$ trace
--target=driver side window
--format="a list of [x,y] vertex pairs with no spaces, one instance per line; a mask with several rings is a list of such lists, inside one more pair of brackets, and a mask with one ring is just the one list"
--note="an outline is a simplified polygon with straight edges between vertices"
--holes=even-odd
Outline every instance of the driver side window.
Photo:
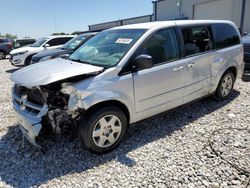
[[136,55],[137,56],[144,54],[149,55],[152,57],[154,65],[160,64],[166,62],[175,60],[179,58],[179,52],[177,39],[175,31],[172,27],[171,29],[166,29],[158,31],[154,34],[143,44],[137,52]]

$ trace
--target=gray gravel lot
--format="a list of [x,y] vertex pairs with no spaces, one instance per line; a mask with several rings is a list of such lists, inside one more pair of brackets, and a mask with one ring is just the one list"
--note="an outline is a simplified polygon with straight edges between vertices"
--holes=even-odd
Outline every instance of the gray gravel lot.
[[[115,151],[102,156],[91,154],[80,145],[78,140],[70,141],[70,139],[59,136],[47,138],[44,142],[48,149],[44,155],[24,141],[14,119],[11,101],[11,90],[12,84],[9,78],[11,73],[17,69],[6,60],[0,60],[0,187],[183,187],[210,187],[214,188],[225,187],[245,187],[249,176],[245,171],[250,171],[250,125],[250,88],[250,84],[237,80],[232,96],[227,101],[219,102],[209,99],[205,99],[156,116],[131,126],[125,139]],[[216,129],[229,127],[240,128],[248,128],[248,130],[224,129],[218,131],[211,135]],[[223,158],[216,156],[209,146],[209,138],[213,147]],[[236,169],[226,162],[226,160],[242,169]]]

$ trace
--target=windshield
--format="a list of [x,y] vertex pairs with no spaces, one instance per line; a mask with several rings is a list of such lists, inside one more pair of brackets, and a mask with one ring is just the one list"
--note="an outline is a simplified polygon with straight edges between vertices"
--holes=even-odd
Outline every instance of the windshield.
[[40,39],[30,46],[33,47],[39,47],[49,39],[47,38],[42,38]]
[[64,44],[63,49],[68,50],[74,50],[78,45],[86,40],[86,36],[78,36],[70,40],[66,43]]
[[89,40],[85,43],[77,50],[70,56],[70,60],[86,63],[92,64],[97,66],[101,66],[107,68],[117,65],[122,58],[135,43],[145,32],[147,30],[141,29],[118,29],[116,30],[110,30],[104,31]]

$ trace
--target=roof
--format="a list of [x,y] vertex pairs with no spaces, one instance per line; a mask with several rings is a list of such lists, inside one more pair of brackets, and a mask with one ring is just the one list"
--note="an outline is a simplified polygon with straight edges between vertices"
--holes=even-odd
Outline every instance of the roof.
[[187,25],[204,24],[221,23],[232,23],[231,21],[223,20],[173,20],[171,21],[161,21],[151,22],[135,24],[121,26],[113,28],[114,29],[151,29],[157,27],[166,27],[176,25],[178,26],[183,25]]
[[77,35],[52,35],[47,37],[45,37],[50,39],[54,38],[58,38],[61,37],[59,38],[68,37],[72,37],[72,38],[76,36]]
[[77,36],[92,36],[98,34],[98,32],[90,32],[86,33],[80,34]]

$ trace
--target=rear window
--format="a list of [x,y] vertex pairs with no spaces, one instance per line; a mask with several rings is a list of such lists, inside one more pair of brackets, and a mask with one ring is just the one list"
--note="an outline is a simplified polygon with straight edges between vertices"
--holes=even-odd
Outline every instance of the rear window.
[[212,27],[215,43],[215,45],[214,45],[216,49],[220,49],[232,46],[239,44],[240,44],[240,39],[238,34],[234,27],[228,24],[213,24]]

